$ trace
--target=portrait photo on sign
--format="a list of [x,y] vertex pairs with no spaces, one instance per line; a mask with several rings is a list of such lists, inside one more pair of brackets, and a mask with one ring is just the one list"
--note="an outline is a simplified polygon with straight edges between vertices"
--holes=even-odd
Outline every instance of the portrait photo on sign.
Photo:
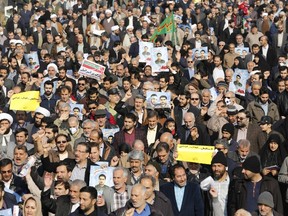
[[248,77],[249,79],[249,74],[247,70],[235,69],[232,79],[232,81],[229,85],[229,89],[230,91],[234,91],[237,95],[245,96],[246,84]]
[[30,69],[39,69],[40,67],[38,56],[37,52],[31,52],[33,53],[25,54],[24,57],[27,64]]
[[235,51],[241,58],[245,58],[246,55],[250,53],[249,51],[249,47],[240,47],[242,48],[237,47],[236,46]]
[[149,63],[151,61],[152,53],[153,43],[149,42],[144,42],[140,41],[139,44],[139,58],[140,56],[139,62],[144,62]]
[[[91,165],[90,170],[90,175],[89,186],[96,187],[104,187],[104,185],[111,187],[114,186],[113,179],[113,170],[116,168],[112,167],[107,167],[109,166],[98,164],[100,165]],[[100,177],[104,175],[105,177],[105,179]]]
[[115,133],[116,133],[121,129],[117,128],[112,128],[114,129],[102,129],[102,130],[104,141],[108,141],[111,145],[112,143],[113,142]]
[[206,47],[202,47],[200,48],[195,48],[191,51],[193,51],[193,57],[191,57],[195,60],[207,60],[208,58],[208,48]]
[[147,91],[147,108],[150,109],[158,109],[171,108],[171,93],[169,92],[161,92]]
[[152,48],[152,58],[151,60],[152,72],[168,72],[169,70],[167,66],[168,58],[168,54],[167,47],[158,47],[156,48]]
[[84,107],[84,105],[82,104],[70,104],[71,108],[70,114],[73,115],[79,119],[77,120],[83,120],[83,116],[82,111]]

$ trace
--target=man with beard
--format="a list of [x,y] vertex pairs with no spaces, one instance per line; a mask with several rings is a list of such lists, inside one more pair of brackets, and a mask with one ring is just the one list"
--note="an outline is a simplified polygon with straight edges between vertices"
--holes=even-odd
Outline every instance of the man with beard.
[[32,123],[28,124],[26,129],[28,130],[28,135],[29,133],[28,140],[26,140],[30,143],[34,142],[33,141],[32,135],[36,133],[37,133],[41,126],[41,120],[45,117],[50,117],[50,111],[40,106],[35,110],[34,121],[34,123]]
[[[206,206],[205,207],[206,211],[208,211],[207,215],[213,214],[213,215],[217,213],[217,212],[221,212],[221,215],[226,216],[227,216],[227,208],[228,192],[230,180],[226,167],[227,167],[227,160],[223,152],[219,150],[213,158],[211,163],[212,167],[213,177],[214,181],[213,185],[210,189],[211,184],[207,189],[207,185],[204,184],[205,180],[200,183],[200,187],[205,191],[204,202]],[[210,196],[209,194],[205,193],[210,193]],[[216,195],[213,194],[215,193]],[[212,202],[212,207],[211,205]]]
[[128,170],[122,167],[118,167],[113,170],[113,181],[114,185],[113,187],[105,188],[103,190],[103,197],[99,198],[98,196],[98,200],[97,205],[99,206],[103,206],[106,204],[108,214],[119,209],[120,208],[124,207],[126,203],[130,198],[131,190],[131,186],[126,184],[128,177]]
[[74,143],[75,147],[78,143],[83,142],[88,142],[89,140],[90,135],[93,129],[94,131],[94,129],[98,130],[98,123],[95,122],[95,121],[88,119],[86,119],[82,124],[83,132],[80,138],[76,139]]
[[109,9],[108,8],[105,12],[105,18],[103,20],[102,19],[100,23],[104,28],[108,35],[110,35],[112,30],[111,31],[112,26],[113,26],[117,25],[117,21],[111,17],[112,15],[112,11]]
[[184,166],[179,164],[173,166],[171,171],[173,179],[173,182],[168,183],[160,187],[160,191],[164,193],[165,195],[170,201],[172,205],[173,212],[175,216],[193,216],[204,215],[204,207],[199,184],[187,182],[187,177]]
[[256,124],[252,124],[250,114],[249,112],[241,109],[237,115],[237,125],[235,128],[233,139],[237,141],[237,142],[241,139],[245,139],[249,140],[252,145],[251,146],[251,150],[256,153],[258,154],[259,152],[266,140],[264,132],[262,132],[260,127]]
[[93,187],[87,186],[80,189],[80,205],[77,210],[69,215],[70,216],[84,216],[88,215],[91,216],[95,215],[100,216],[106,216],[106,214],[99,210],[96,204],[97,198],[97,190]]
[[12,116],[6,113],[1,113],[0,116],[0,152],[1,158],[2,158],[6,157],[8,145],[10,141],[11,142],[15,141],[11,127],[12,123],[13,125],[13,120]]
[[251,151],[251,143],[248,141],[250,140],[242,139],[240,140],[238,145],[237,150],[233,151],[229,151],[227,155],[229,159],[230,157],[235,163],[236,161],[237,166],[242,166],[243,162],[248,158],[252,156],[255,156],[260,157],[257,154]]
[[118,146],[123,143],[126,143],[132,147],[132,142],[133,144],[134,140],[139,139],[143,141],[145,148],[145,153],[147,150],[147,146],[148,148],[146,135],[145,133],[142,129],[136,128],[137,121],[137,117],[132,113],[128,113],[125,115],[124,122],[124,129],[118,132],[114,135],[114,138],[113,145],[117,153],[118,151]]
[[[58,67],[53,63],[49,63],[47,67],[48,75],[49,76],[45,77],[41,85],[40,90],[40,95],[43,95],[45,91],[44,89],[44,85],[46,82],[46,81],[55,79],[56,78],[57,78],[56,74],[59,72],[58,69]],[[52,83],[54,84],[53,87],[53,93],[57,92],[56,91],[57,86],[57,82],[56,81]]]
[[72,149],[69,143],[68,136],[64,134],[58,134],[55,139],[57,149],[52,149],[49,151],[44,151],[43,154],[43,158],[49,157],[49,161],[52,162],[57,162],[65,160],[67,158],[73,159],[74,157],[74,153],[73,155]]
[[[67,75],[67,71],[65,65],[64,66],[59,66],[59,71],[58,76],[59,74],[58,78],[53,79],[52,81],[55,82],[53,81],[61,82],[61,86],[62,84],[63,86],[65,81],[70,81],[72,83],[73,87],[73,89],[76,88],[76,81],[73,79],[68,77]],[[63,56],[59,56],[61,57],[57,57],[62,60],[63,57],[63,59],[65,58]],[[65,60],[64,60],[64,64],[65,64]]]
[[139,183],[140,178],[143,174],[143,168],[144,154],[142,151],[136,150],[132,150],[129,154],[129,160],[128,158],[130,165],[131,179],[131,184],[133,185]]
[[272,124],[279,120],[280,118],[277,105],[274,103],[272,101],[269,97],[269,92],[268,88],[264,87],[263,86],[260,90],[260,94],[258,98],[254,101],[250,102],[247,107],[247,111],[249,111],[251,116],[252,122],[253,123],[258,123],[261,119],[262,116],[270,116],[274,122],[272,122]]
[[[7,79],[9,79],[13,81],[14,81],[14,77],[20,74],[17,73],[19,73],[19,69],[16,57],[11,57],[9,60],[9,73]],[[15,86],[17,83],[14,82]]]
[[55,94],[53,94],[54,85],[53,81],[52,81],[49,80],[44,83],[44,91],[45,91],[43,95],[41,95],[41,101],[40,106],[46,108],[48,110],[50,110],[51,114],[54,114],[55,112],[55,108],[56,104],[59,99],[59,97]]
[[56,56],[59,51],[65,49],[65,47],[68,45],[62,41],[62,37],[61,35],[57,35],[55,36],[54,37],[54,41],[55,41],[51,49],[51,54],[52,56]]
[[230,185],[228,204],[229,208],[229,215],[233,215],[239,209],[243,208],[250,212],[255,212],[258,208],[257,204],[257,200],[259,196],[262,192],[267,191],[272,194],[275,206],[275,210],[283,215],[283,209],[282,198],[278,182],[273,178],[261,175],[260,170],[261,167],[259,159],[255,156],[247,158],[244,162],[242,166],[243,168],[242,172],[244,176],[244,181],[243,179],[239,179],[232,183],[231,187]]
[[[190,94],[184,93],[184,91],[180,93],[178,98],[179,104],[174,108],[175,118],[177,128],[179,128],[185,123],[184,121],[184,117],[185,113],[190,112],[192,112],[196,118],[198,123],[198,119],[200,116],[200,110],[190,104],[190,98],[191,98]],[[173,100],[174,104],[176,103]]]

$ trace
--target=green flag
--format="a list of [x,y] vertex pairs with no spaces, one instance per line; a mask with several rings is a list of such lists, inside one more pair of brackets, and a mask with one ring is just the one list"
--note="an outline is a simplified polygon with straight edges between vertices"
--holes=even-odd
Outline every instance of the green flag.
[[168,33],[175,32],[176,30],[174,22],[174,16],[172,12],[171,15],[170,15],[166,18],[165,19],[155,30],[154,34],[151,37],[150,41],[154,42],[157,37],[157,35],[165,34]]

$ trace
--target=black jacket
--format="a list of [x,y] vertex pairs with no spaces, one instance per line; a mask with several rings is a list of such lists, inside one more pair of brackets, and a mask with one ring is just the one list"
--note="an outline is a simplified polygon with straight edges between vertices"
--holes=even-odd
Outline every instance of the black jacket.
[[[246,185],[247,180],[246,180],[240,179],[242,180],[236,180],[234,183],[230,183],[230,186],[228,196],[228,215],[232,216],[233,215],[234,215],[237,210],[241,208],[245,208],[247,194],[247,190]],[[283,207],[282,198],[278,182],[274,179],[270,177],[264,176],[263,176],[260,188],[259,194],[263,193],[261,192],[267,191],[271,193],[272,194],[275,206],[274,209],[278,212],[282,214],[283,212]]]

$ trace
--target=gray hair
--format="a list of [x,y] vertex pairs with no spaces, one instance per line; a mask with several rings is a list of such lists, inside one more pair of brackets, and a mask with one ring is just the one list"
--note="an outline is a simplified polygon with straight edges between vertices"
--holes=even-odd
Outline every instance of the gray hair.
[[129,174],[127,169],[123,167],[116,167],[113,171],[113,175],[114,173],[114,172],[119,171],[123,171],[123,177],[128,177]]
[[218,139],[216,140],[215,140],[213,144],[214,144],[215,147],[217,145],[215,144],[220,144],[224,146],[224,148],[228,149],[229,148],[228,143],[229,142],[225,139]]
[[86,119],[84,122],[83,120],[82,127],[85,127],[83,126],[89,123],[92,125],[92,129],[95,129],[96,127],[96,122],[90,119]]
[[78,186],[80,189],[87,186],[86,182],[82,180],[78,179],[75,180],[70,183],[70,186]]
[[[156,186],[156,179],[152,176],[148,175],[144,175],[142,176],[141,176],[139,181],[141,184],[141,181],[146,179],[151,180],[153,188],[154,187]],[[155,166],[154,168],[156,169]]]
[[146,192],[146,187],[141,184],[138,183],[132,186],[132,190],[135,188],[140,188],[142,193],[142,196],[144,196]]
[[249,140],[245,139],[240,139],[238,142],[238,147],[240,147],[240,146],[245,148],[249,147],[247,148],[250,148],[251,144]]
[[63,104],[59,104],[59,109],[63,108],[61,109],[66,108],[68,107],[70,111],[71,109],[71,108],[70,104],[66,103],[61,103]]
[[128,159],[129,157],[129,161],[132,159],[137,160],[144,161],[144,153],[142,151],[136,150],[132,150],[129,154]]

